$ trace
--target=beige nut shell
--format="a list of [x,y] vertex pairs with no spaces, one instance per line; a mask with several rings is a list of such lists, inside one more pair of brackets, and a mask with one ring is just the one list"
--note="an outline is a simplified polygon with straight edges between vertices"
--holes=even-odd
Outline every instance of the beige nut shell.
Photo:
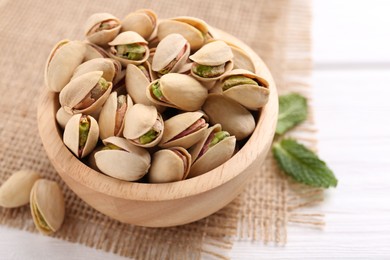
[[[59,230],[64,220],[65,216],[65,204],[63,195],[61,190],[56,182],[43,179],[41,179],[36,181],[31,191],[30,198],[30,207],[32,216],[36,227],[42,234],[49,235]],[[44,221],[48,227],[42,226],[42,218]]]
[[[148,174],[148,178],[149,182],[154,183],[162,183],[173,182],[183,180],[187,177],[191,166],[191,155],[184,148],[180,147],[172,147],[172,148],[160,150],[153,154],[151,167]],[[174,150],[182,154],[187,162],[187,166],[188,167],[184,168],[184,164],[182,158],[177,155]]]
[[57,43],[52,50],[46,62],[44,74],[45,84],[51,91],[56,92],[60,92],[70,80],[76,67],[80,65],[84,58],[86,48],[84,43],[77,41],[70,41],[66,39]]
[[104,58],[97,58],[85,62],[78,66],[75,70],[72,79],[89,72],[97,71],[101,71],[103,72],[102,77],[108,81],[113,83],[113,80],[117,72],[114,64],[113,60]]
[[230,72],[225,74],[221,79],[222,83],[226,79],[231,76],[236,76],[241,75],[253,79],[261,84],[261,86],[257,85],[244,84],[235,86],[223,91],[223,95],[224,95],[236,101],[247,108],[252,110],[256,110],[261,107],[262,107],[268,102],[269,94],[269,87],[268,89],[269,84],[264,78],[249,71],[241,69],[235,69]]
[[[107,13],[95,13],[89,17],[86,23],[85,30],[85,35],[88,41],[95,44],[102,46],[106,46],[108,42],[112,41],[118,34],[119,33],[121,28],[120,24],[120,20],[111,14]],[[118,26],[114,28],[108,30],[104,30],[91,34],[89,33],[92,28],[99,23],[103,22],[108,20],[113,20],[117,22]]]
[[153,58],[152,67],[152,71],[158,72],[165,68],[166,66],[176,58],[186,45],[186,50],[180,59],[176,63],[169,72],[173,73],[174,72],[179,72],[184,65],[185,65],[190,53],[190,46],[188,42],[182,35],[178,34],[171,34],[161,40],[157,47]]
[[202,128],[195,132],[172,141],[170,140],[184,131],[199,119],[204,117],[204,113],[200,112],[184,112],[186,113],[179,114],[169,119],[164,122],[164,133],[161,140],[159,146],[163,148],[175,147],[179,146],[188,149],[202,138],[206,133],[208,127],[208,123]]
[[122,31],[132,31],[136,32],[146,39],[149,39],[156,27],[157,20],[157,16],[155,12],[149,9],[141,9],[127,15],[122,21]]
[[144,149],[131,144],[128,140],[118,137],[110,137],[102,141],[105,145],[109,144],[113,144],[122,150],[102,150],[95,153],[95,161],[98,168],[104,173],[110,176],[121,180],[128,181],[135,181],[140,179],[148,172],[150,165],[151,159],[150,155],[147,150]]
[[200,152],[208,138],[213,132],[217,132],[222,130],[220,123],[213,126],[207,129],[207,131],[203,138],[193,147],[189,150],[193,161],[188,178],[192,178],[207,172],[219,166],[231,158],[234,152],[236,141],[236,137],[232,136],[226,138],[207,150],[199,159],[198,157]]
[[203,110],[209,117],[211,124],[221,124],[223,129],[229,132],[230,134],[235,136],[237,140],[241,140],[247,137],[254,131],[255,127],[255,121],[253,115],[244,107],[235,101],[222,95],[216,94],[209,94],[203,106]]
[[60,93],[59,97],[59,101],[61,105],[67,113],[76,114],[78,113],[91,114],[101,109],[102,106],[110,94],[112,89],[112,83],[108,82],[109,86],[105,93],[89,107],[81,110],[74,109],[74,107],[82,101],[96,85],[103,74],[103,71],[95,71],[86,73],[74,79],[66,85]]
[[64,109],[63,107],[60,107],[56,114],[56,120],[58,124],[59,124],[62,129],[64,129],[67,123],[72,116],[72,114],[67,113]]
[[22,206],[28,204],[30,199],[30,193],[35,181],[39,179],[40,177],[39,173],[29,170],[21,170],[14,173],[1,185],[0,190],[0,206],[7,208],[14,208]]
[[[129,64],[139,65],[143,63],[148,60],[149,55],[150,51],[147,45],[147,42],[142,36],[135,32],[131,31],[121,32],[113,41],[107,43],[112,47],[107,54],[112,58],[119,61],[123,66],[127,66]],[[117,56],[112,52],[112,48],[118,45],[122,45],[133,44],[136,43],[143,44],[146,49],[143,59],[139,60],[130,60],[122,58]]]
[[233,59],[233,54],[230,47],[223,41],[219,40],[217,40],[209,43],[205,45],[200,49],[188,58],[199,64],[210,66],[215,66],[220,65],[229,61]]
[[[66,125],[64,130],[63,137],[64,144],[69,148],[76,157],[79,157],[79,129],[80,119],[83,114],[77,114],[72,116]],[[98,124],[94,118],[90,116],[86,116],[90,119],[90,127],[88,137],[84,148],[80,157],[83,158],[93,151],[98,141],[99,135],[99,128]]]
[[159,100],[155,98],[152,94],[152,85],[157,81],[154,81],[147,87],[146,94],[149,100],[158,105],[172,107],[180,109],[184,111],[195,111],[199,110],[207,97],[207,89],[200,84],[197,80],[188,75],[181,74],[175,73],[169,73],[164,75],[159,79],[160,85],[160,89],[164,96],[168,101],[168,103]]
[[107,58],[109,57],[107,52],[102,48],[99,46],[94,44],[87,41],[84,41],[84,42],[86,49],[83,62],[84,61],[85,63],[86,61],[98,58]]
[[[148,106],[141,104],[136,104],[130,108],[126,114],[125,119],[125,124],[123,132],[123,136],[127,139],[133,144],[142,147],[152,147],[157,145],[160,141],[163,135],[164,129],[164,124],[163,120],[161,116],[157,111],[157,109],[153,106]],[[134,141],[134,140],[139,138],[143,135],[147,133],[153,127],[158,119],[162,125],[162,129],[156,139],[149,143],[145,144],[141,144]]]
[[[118,93],[115,91],[110,94],[110,95],[104,105],[100,113],[98,121],[100,133],[99,135],[102,140],[115,135],[115,129],[116,119],[118,100]],[[127,103],[126,113],[133,106],[133,102],[129,95],[126,95],[126,105]],[[117,135],[118,136],[122,135],[123,130],[124,126],[124,118],[123,122]]]

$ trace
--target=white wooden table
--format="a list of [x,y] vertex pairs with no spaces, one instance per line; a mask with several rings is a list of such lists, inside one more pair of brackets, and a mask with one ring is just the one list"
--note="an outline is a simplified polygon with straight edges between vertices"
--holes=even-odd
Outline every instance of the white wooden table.
[[[339,187],[327,191],[325,201],[317,208],[326,214],[326,225],[323,230],[289,227],[288,243],[285,247],[265,246],[260,243],[242,242],[236,243],[231,253],[232,259],[303,259],[344,259],[348,258],[373,259],[390,259],[390,28],[390,0],[314,0],[314,18],[313,33],[315,66],[313,79],[315,108],[319,142],[319,153],[334,171],[339,180]],[[0,259],[124,259],[115,255],[92,249],[83,246],[0,226]]]

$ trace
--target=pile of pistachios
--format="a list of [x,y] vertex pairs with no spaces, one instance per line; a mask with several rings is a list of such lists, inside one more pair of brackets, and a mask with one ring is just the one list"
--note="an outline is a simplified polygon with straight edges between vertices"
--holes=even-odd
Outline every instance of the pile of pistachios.
[[259,109],[268,102],[269,86],[267,79],[257,73],[251,57],[242,49],[221,39],[216,31],[202,20],[192,17],[178,17],[167,19],[158,19],[156,14],[151,10],[142,9],[128,14],[122,21],[109,13],[95,13],[86,21],[84,41],[63,40],[56,44],[49,56],[45,70],[45,83],[51,91],[59,93],[59,109],[56,115],[57,122],[63,129],[63,142],[77,157],[94,169],[109,176],[123,180],[159,183],[178,181],[198,176],[219,166],[228,160],[239,150],[255,129]]

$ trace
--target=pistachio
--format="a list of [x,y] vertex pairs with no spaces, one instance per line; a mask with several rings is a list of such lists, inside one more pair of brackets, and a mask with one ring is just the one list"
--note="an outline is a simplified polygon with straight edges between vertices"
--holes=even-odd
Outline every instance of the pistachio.
[[135,181],[143,177],[149,170],[151,158],[149,153],[144,149],[131,144],[128,140],[118,137],[110,137],[102,141],[106,146],[101,150],[95,153],[95,159],[97,167],[104,173],[110,176],[121,180],[130,181]]
[[146,106],[142,104],[136,104],[132,107],[131,107],[125,117],[125,124],[123,134],[125,138],[129,139],[132,144],[143,147],[152,147],[158,144],[162,137],[164,129],[164,124],[161,115],[157,111],[157,109],[153,106]]
[[178,181],[182,180],[186,178],[189,172],[191,164],[191,156],[184,148],[180,147],[172,147],[172,148],[161,150],[157,152],[153,155],[151,168],[148,174],[148,180],[152,183],[162,183]]
[[96,13],[89,17],[86,23],[86,27],[85,34],[89,42],[99,45],[104,46],[109,42],[113,40],[118,34],[121,28],[119,19],[112,15],[107,13]]
[[217,167],[224,163],[231,158],[234,152],[236,140],[235,136],[230,136],[229,132],[223,131],[220,124],[216,124],[208,129],[206,133],[201,140],[190,149],[190,153],[193,161],[188,177],[191,178],[200,175]]
[[118,45],[115,47],[116,51],[116,55],[123,58],[131,60],[141,60],[143,57],[146,51],[146,48],[140,44],[134,43],[135,44],[119,45]]
[[72,114],[67,113],[62,106],[56,113],[56,120],[57,122],[63,130],[65,127],[65,126],[69,120],[72,116]]
[[99,133],[99,129],[98,125],[96,121],[93,117],[85,115],[80,114],[76,114],[69,120],[65,127],[63,136],[63,140],[65,144],[77,157],[82,158],[92,152],[96,145],[98,140]]
[[249,71],[241,69],[236,69],[227,73],[223,76],[221,78],[223,95],[237,102],[247,108],[252,110],[256,110],[261,107],[265,105],[268,101],[269,93],[268,82],[262,77]]
[[148,39],[152,34],[155,29],[157,20],[157,16],[152,10],[146,9],[141,9],[131,13],[124,18],[122,22],[122,31],[132,31],[136,32],[142,36],[143,38]]
[[41,177],[37,172],[25,170],[21,170],[12,174],[0,187],[0,207],[11,208],[19,207],[29,203],[31,190],[36,180],[37,180]]
[[30,206],[31,212],[35,226],[42,234],[49,235],[59,230],[63,222],[65,215],[65,205],[63,195],[60,188],[56,182],[42,179],[36,181],[31,191],[30,196]]
[[225,72],[225,64],[215,66],[211,66],[203,65],[195,63],[192,68],[192,71],[197,75],[204,78],[212,78],[217,77],[221,75]]

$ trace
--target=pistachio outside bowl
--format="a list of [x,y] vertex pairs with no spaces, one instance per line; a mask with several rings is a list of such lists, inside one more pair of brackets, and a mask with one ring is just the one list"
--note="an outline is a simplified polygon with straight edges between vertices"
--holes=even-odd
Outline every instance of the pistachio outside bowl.
[[273,139],[278,116],[278,96],[274,81],[266,65],[248,46],[235,38],[221,31],[217,31],[221,38],[234,44],[247,52],[252,58],[257,71],[261,73],[269,82],[270,94],[268,103],[262,109],[254,132],[243,148],[224,164],[204,174],[194,178],[178,182],[161,184],[151,184],[127,182],[109,177],[90,168],[75,157],[62,142],[62,131],[56,123],[55,116],[58,107],[58,94],[50,92],[45,86],[38,107],[38,126],[43,145],[51,162],[65,183],[83,200],[92,207],[106,215],[122,222],[141,226],[154,227],[165,227],[186,224],[203,218],[217,211],[225,206],[230,202],[242,191],[246,184],[257,171],[267,155]]

